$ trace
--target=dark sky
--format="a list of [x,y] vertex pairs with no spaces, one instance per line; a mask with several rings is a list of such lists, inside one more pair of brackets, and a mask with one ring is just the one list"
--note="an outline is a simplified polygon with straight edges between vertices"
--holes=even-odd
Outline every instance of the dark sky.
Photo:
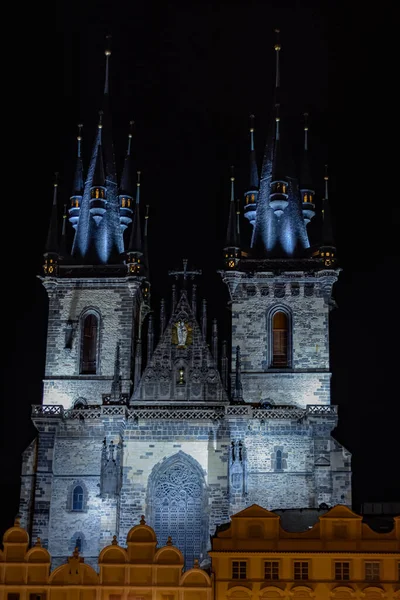
[[[382,28],[391,18],[383,9],[369,13],[343,7],[341,2],[290,2],[164,3],[163,9],[151,0],[144,2],[57,2],[52,13],[27,12],[2,54],[7,78],[3,93],[3,181],[3,324],[1,472],[2,500],[1,531],[11,525],[18,508],[20,456],[36,433],[30,422],[30,405],[40,403],[44,365],[47,300],[37,276],[40,271],[52,199],[53,172],[60,171],[60,204],[67,200],[70,192],[77,122],[84,123],[84,154],[87,159],[93,141],[104,79],[104,37],[112,33],[111,87],[116,155],[119,169],[125,152],[128,121],[134,119],[136,123],[133,145],[137,168],[142,170],[142,200],[151,205],[150,254],[155,309],[161,296],[169,293],[168,270],[177,266],[183,257],[204,270],[203,290],[209,299],[210,317],[224,315],[226,295],[216,276],[226,228],[230,164],[236,167],[238,198],[245,192],[248,161],[248,115],[256,114],[256,149],[260,160],[271,115],[274,76],[274,27],[281,28],[282,125],[290,135],[292,153],[297,160],[302,140],[302,112],[310,113],[310,147],[316,191],[321,195],[324,163],[329,164],[332,211],[342,272],[334,293],[339,308],[332,315],[332,402],[339,405],[340,422],[335,435],[353,454],[354,508],[366,501],[400,500],[398,354],[400,329],[398,316],[399,230],[398,168],[392,143],[395,138],[391,97],[393,59],[390,37]],[[243,237],[250,232],[243,223]]]

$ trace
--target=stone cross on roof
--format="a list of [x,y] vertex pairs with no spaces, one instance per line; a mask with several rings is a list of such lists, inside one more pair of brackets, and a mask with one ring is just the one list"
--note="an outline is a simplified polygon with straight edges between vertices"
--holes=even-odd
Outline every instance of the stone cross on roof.
[[188,270],[187,266],[188,262],[188,258],[184,258],[183,261],[183,270],[171,270],[169,271],[169,275],[175,276],[176,280],[177,279],[181,276],[183,277],[183,283],[184,287],[186,287],[186,283],[188,278],[193,279],[197,275],[201,275],[203,271],[199,270]]

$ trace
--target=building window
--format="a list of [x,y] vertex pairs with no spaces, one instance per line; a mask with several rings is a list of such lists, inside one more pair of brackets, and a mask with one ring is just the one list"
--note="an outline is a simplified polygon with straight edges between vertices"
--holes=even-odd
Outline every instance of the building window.
[[264,579],[269,580],[278,580],[279,578],[279,562],[277,561],[268,561],[264,562]]
[[98,324],[98,319],[94,314],[90,313],[84,318],[82,334],[82,350],[81,373],[84,374],[96,374],[97,365],[96,355],[97,357],[97,346]]
[[272,367],[288,367],[288,320],[286,314],[282,312],[277,312],[273,317],[273,354]]
[[365,565],[365,579],[368,581],[379,581],[380,579],[380,563],[378,562],[366,562]]
[[72,510],[77,511],[83,511],[84,505],[84,497],[83,488],[79,485],[74,488],[73,492],[72,501]]
[[33,593],[29,594],[29,599],[32,600],[45,600],[46,598],[46,594],[44,593]]
[[342,581],[349,581],[350,579],[350,563],[348,562],[335,562],[335,580]]
[[20,598],[20,594],[18,593],[8,593],[7,596],[7,600],[19,600]]
[[309,563],[305,561],[298,561],[294,562],[294,579],[297,580],[308,580],[309,578]]
[[232,579],[246,579],[247,565],[246,561],[233,561],[232,564]]

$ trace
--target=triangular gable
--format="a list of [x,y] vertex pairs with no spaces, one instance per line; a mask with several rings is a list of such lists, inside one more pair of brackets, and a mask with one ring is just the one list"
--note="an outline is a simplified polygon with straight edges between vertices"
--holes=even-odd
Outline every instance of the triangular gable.
[[231,517],[232,519],[239,518],[264,518],[275,519],[279,520],[280,519],[279,515],[268,510],[256,504],[250,506],[235,514]]
[[164,332],[161,337],[134,393],[131,402],[176,402],[189,401],[197,403],[214,402],[228,403],[228,398],[217,367],[188,300],[186,291],[182,291],[179,301]]
[[319,517],[320,520],[331,519],[351,519],[362,520],[361,516],[355,513],[345,505],[336,505],[323,515]]

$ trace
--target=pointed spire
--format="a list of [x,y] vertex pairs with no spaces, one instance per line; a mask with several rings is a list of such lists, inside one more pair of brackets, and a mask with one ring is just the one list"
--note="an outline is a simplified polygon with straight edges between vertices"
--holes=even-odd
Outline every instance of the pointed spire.
[[172,312],[174,312],[176,307],[177,300],[176,291],[176,286],[174,283],[172,286]]
[[58,223],[57,195],[58,189],[58,171],[55,175],[55,180],[53,186],[53,199],[51,215],[50,222],[46,244],[45,248],[47,253],[58,254],[59,250]]
[[143,265],[143,251],[142,236],[140,216],[140,177],[141,173],[139,170],[137,173],[136,196],[135,211],[131,230],[131,234],[128,249],[128,258],[127,260],[130,274],[141,274]]
[[154,348],[154,340],[153,321],[153,317],[150,313],[148,323],[147,345],[147,364],[149,364]]
[[231,168],[231,175],[230,179],[231,185],[231,193],[229,209],[228,225],[227,228],[226,241],[224,249],[224,260],[226,268],[232,269],[236,268],[240,257],[240,249],[237,231],[237,219],[235,203],[235,189],[234,185],[235,179],[233,165]]
[[276,54],[276,66],[275,89],[275,103],[279,102],[280,77],[280,53],[281,49],[280,38],[280,31],[279,29],[275,29],[276,37],[276,42],[274,47]]
[[308,120],[308,113],[304,113],[304,149],[302,165],[300,181],[300,190],[313,190],[310,172],[308,150],[308,133],[309,129]]
[[166,324],[166,318],[165,299],[163,298],[161,299],[160,310],[160,334],[161,336],[164,332]]
[[95,167],[92,184],[92,188],[97,187],[105,187],[105,179],[104,164],[102,146],[102,132],[103,122],[102,124],[103,116],[103,111],[99,111],[99,121],[98,126],[99,134],[99,138],[96,157]]
[[105,54],[106,58],[105,75],[104,95],[108,95],[109,93],[109,58],[111,55],[111,40],[112,36],[107,34],[106,39],[106,45]]
[[214,360],[216,367],[218,364],[218,325],[217,320],[218,319],[214,318],[212,324],[212,352]]
[[128,196],[133,199],[133,187],[131,175],[132,175],[131,162],[132,164],[131,151],[131,145],[133,133],[132,134],[133,129],[134,121],[130,120],[130,127],[128,137],[128,146],[121,178],[120,189],[120,196]]
[[206,339],[207,333],[207,303],[206,299],[203,299],[202,306],[202,311],[201,326],[202,332],[204,339]]
[[240,246],[240,201],[241,200],[237,199],[236,204],[236,227],[237,241]]
[[256,159],[254,141],[254,115],[250,115],[250,176],[249,187],[245,194],[245,198],[244,215],[248,220],[253,228],[255,224],[257,207],[259,183],[259,177]]
[[224,388],[227,392],[228,388],[228,376],[229,372],[228,367],[227,344],[227,343],[226,339],[222,343],[221,365],[221,377]]
[[243,392],[241,378],[241,361],[240,348],[238,345],[236,348],[236,357],[235,380],[235,388],[233,394],[233,399],[236,401],[243,401]]
[[192,311],[196,319],[197,311],[197,284],[193,283],[192,286],[191,303],[192,307]]
[[326,267],[331,267],[335,265],[336,261],[336,248],[333,236],[330,207],[328,195],[328,183],[329,179],[328,174],[327,165],[325,165],[325,174],[324,178],[325,186],[325,196],[323,200],[322,219],[323,217],[322,228],[322,243],[319,250],[319,254],[323,260]]
[[150,277],[149,264],[148,241],[148,231],[149,215],[149,211],[150,207],[147,203],[146,208],[145,216],[144,231],[143,256],[143,261],[145,269],[147,279],[151,278]]
[[258,190],[259,184],[259,177],[257,165],[256,161],[256,157],[254,141],[254,119],[255,119],[254,115],[250,115],[250,183],[249,190]]
[[64,258],[64,259],[68,256],[67,247],[66,231],[67,213],[67,206],[68,205],[64,204],[64,208],[62,224],[62,228],[60,246],[60,256]]
[[74,177],[72,193],[71,198],[76,197],[82,197],[84,185],[83,166],[81,154],[82,132],[83,125],[79,123],[78,127],[77,146],[77,159]]
[[118,341],[117,343],[115,356],[114,369],[114,375],[112,385],[111,394],[114,401],[119,401],[121,398],[122,389],[121,385],[120,368],[120,342]]

